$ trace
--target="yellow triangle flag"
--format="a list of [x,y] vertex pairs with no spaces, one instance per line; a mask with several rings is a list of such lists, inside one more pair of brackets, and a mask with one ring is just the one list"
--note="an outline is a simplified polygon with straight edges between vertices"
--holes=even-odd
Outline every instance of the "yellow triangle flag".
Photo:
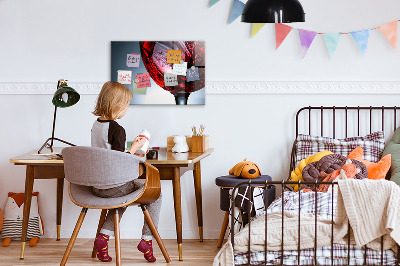
[[266,23],[253,23],[252,26],[252,31],[251,38],[253,38]]

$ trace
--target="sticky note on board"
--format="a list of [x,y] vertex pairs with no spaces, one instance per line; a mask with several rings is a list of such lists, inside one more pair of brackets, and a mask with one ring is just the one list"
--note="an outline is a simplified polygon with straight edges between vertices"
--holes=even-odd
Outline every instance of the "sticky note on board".
[[170,49],[168,50],[167,51],[167,63],[179,64],[181,60],[181,50],[174,50]]
[[166,73],[164,73],[164,80],[165,86],[176,86],[178,85],[178,81],[177,76],[176,74]]
[[137,87],[137,83],[133,83],[133,91],[132,89],[133,94],[137,94],[146,95],[147,89],[146,87],[140,88]]
[[194,70],[192,66],[192,68],[187,69],[186,76],[186,80],[189,82],[193,81],[200,80],[199,74],[198,67],[194,67]]
[[187,66],[187,62],[182,63],[184,64],[175,64],[173,65],[173,69],[172,74],[181,75],[186,76]]
[[151,85],[150,81],[150,77],[149,73],[146,73],[142,74],[136,75],[136,79],[140,80],[139,81],[137,84],[137,88],[139,88],[150,87]]
[[118,82],[122,84],[131,84],[132,82],[132,71],[122,70],[118,70]]
[[127,56],[126,63],[127,67],[135,67],[135,68],[139,67],[140,61],[140,55],[135,53],[130,53],[132,54],[127,54]]

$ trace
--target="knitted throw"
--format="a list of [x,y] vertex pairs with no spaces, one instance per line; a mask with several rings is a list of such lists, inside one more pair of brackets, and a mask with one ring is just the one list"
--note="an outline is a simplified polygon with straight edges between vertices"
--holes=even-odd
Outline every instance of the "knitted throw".
[[346,179],[338,181],[339,185],[335,223],[336,230],[347,228],[348,221],[349,219],[355,242],[359,246],[367,245],[370,249],[380,250],[380,237],[384,235],[384,249],[394,249],[396,242],[400,244],[400,188],[396,183],[383,179],[379,180],[363,179],[365,180]]

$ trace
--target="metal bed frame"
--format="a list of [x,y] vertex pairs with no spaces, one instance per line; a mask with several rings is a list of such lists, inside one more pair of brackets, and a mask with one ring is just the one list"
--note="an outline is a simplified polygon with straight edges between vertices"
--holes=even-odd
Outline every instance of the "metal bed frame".
[[[373,106],[365,107],[338,107],[334,106],[330,107],[310,107],[302,107],[296,114],[296,139],[299,134],[299,126],[300,114],[304,111],[308,111],[308,134],[311,135],[312,128],[311,123],[312,118],[311,114],[313,110],[319,111],[320,119],[320,136],[324,136],[324,110],[330,110],[332,120],[333,138],[336,138],[336,112],[344,112],[344,121],[340,122],[344,123],[345,137],[348,137],[349,113],[356,112],[357,118],[357,136],[360,136],[360,112],[369,112],[369,132],[372,133],[373,115],[377,112],[381,111],[381,130],[384,131],[385,127],[385,115],[386,111],[393,112],[393,130],[396,129],[397,112],[400,108],[396,107],[371,107]],[[268,187],[272,185],[281,186],[282,194],[287,190],[291,190],[288,185],[297,184],[300,188],[300,184],[315,185],[314,191],[317,192],[318,186],[326,184],[332,185],[332,189],[338,184],[336,181],[328,182],[321,182],[317,181],[313,182],[295,181],[253,181],[251,180],[243,182],[235,186],[231,195],[235,195],[236,190],[240,187],[247,186],[263,188],[265,192],[266,198],[268,198]],[[267,201],[265,201],[265,238],[264,261],[258,265],[272,265],[267,263],[267,234],[268,230],[267,207]],[[235,215],[234,200],[232,196],[231,205],[231,224],[230,241],[234,249],[234,219]],[[332,217],[331,226],[332,230],[331,245],[331,260],[333,265],[334,261],[333,238],[333,230],[334,218],[333,214],[334,208],[334,193],[332,193]],[[313,264],[306,265],[318,265],[316,253],[317,245],[317,215],[315,215],[315,231]],[[250,218],[248,223],[249,231],[249,239],[247,251],[247,265],[251,265],[251,251],[250,247],[251,239],[251,220]],[[283,262],[284,258],[283,254],[284,248],[284,218],[282,215],[282,231],[280,257],[280,265],[284,265]],[[296,140],[293,145],[291,156],[289,177],[291,171],[296,168],[295,161],[296,156],[295,152]],[[349,224],[347,238],[347,265],[350,265],[350,226]],[[300,245],[301,239],[299,230],[298,234],[297,265],[305,265],[300,263],[300,256],[301,252]],[[384,265],[383,256],[383,235],[381,238],[381,248],[380,265]],[[400,246],[397,245],[398,251],[395,265],[400,265]],[[367,261],[366,246],[363,246],[364,252],[364,261],[363,265],[367,265]],[[315,213],[317,213],[317,201],[318,203],[317,193],[315,193]],[[298,225],[300,228],[300,203],[298,212],[299,216]],[[282,212],[284,212],[284,197],[282,197]],[[299,202],[301,202],[301,193],[299,189]],[[250,199],[253,192],[250,188]]]

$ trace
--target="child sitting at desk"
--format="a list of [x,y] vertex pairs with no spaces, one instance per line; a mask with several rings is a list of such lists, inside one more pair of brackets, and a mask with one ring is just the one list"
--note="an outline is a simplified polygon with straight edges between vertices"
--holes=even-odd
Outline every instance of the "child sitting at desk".
[[[97,100],[96,106],[93,114],[100,117],[93,124],[91,132],[91,146],[98,147],[125,152],[125,146],[126,136],[124,128],[118,124],[115,120],[123,117],[126,113],[131,100],[133,96],[130,90],[125,86],[117,82],[106,82],[103,86]],[[95,247],[97,250],[97,256],[99,260],[107,262],[113,260],[108,254],[108,244],[109,236],[114,236],[114,225],[113,216],[116,210],[109,210],[99,235],[94,242]],[[116,187],[93,187],[93,193],[97,196],[105,198],[120,197],[131,193],[143,187],[144,183],[135,182],[136,176],[133,176],[131,181]],[[142,232],[142,239],[137,247],[139,251],[144,252],[144,257],[147,261],[152,262],[157,260],[153,255],[152,242],[152,233],[148,224],[145,220]],[[162,199],[161,195],[156,201],[147,205],[147,207],[156,226],[158,226],[159,216]],[[141,138],[135,138],[128,153],[138,156],[143,157],[146,155],[139,155],[135,154],[145,143],[147,139]],[[117,209],[121,219],[126,207]]]

